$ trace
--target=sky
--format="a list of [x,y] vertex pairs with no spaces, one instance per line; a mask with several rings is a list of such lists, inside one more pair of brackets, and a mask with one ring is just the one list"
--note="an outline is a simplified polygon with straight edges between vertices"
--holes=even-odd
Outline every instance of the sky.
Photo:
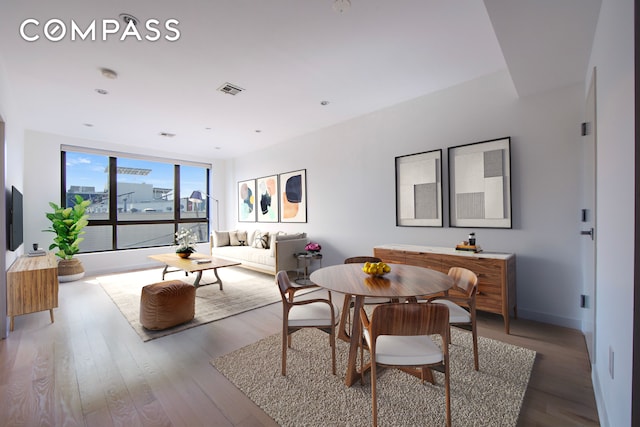
[[[101,192],[106,190],[108,186],[108,177],[107,170],[109,157],[105,155],[91,154],[76,152],[66,152],[66,174],[67,190],[73,185],[94,187],[96,192]],[[151,184],[155,187],[166,188],[173,188],[173,164],[134,159],[118,158],[118,167],[138,168],[152,170],[146,175],[118,174],[118,181],[122,182]],[[201,167],[187,166],[181,166],[181,197],[187,197],[196,189],[206,194],[206,169]]]

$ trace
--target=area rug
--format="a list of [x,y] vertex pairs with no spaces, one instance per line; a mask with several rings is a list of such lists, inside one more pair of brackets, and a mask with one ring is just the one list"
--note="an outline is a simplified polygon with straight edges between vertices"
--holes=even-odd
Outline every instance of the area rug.
[[[358,382],[351,387],[347,387],[344,382],[348,349],[348,343],[337,340],[337,376],[332,375],[328,335],[316,329],[304,329],[293,334],[293,348],[288,351],[286,378],[280,374],[281,335],[276,334],[212,361],[212,365],[224,375],[281,426],[360,426],[372,424],[370,378],[366,373],[364,386]],[[536,355],[534,351],[485,338],[479,337],[480,372],[473,371],[473,354],[470,333],[453,329],[450,349],[452,424],[456,426],[515,426]],[[419,379],[395,369],[378,369],[378,422],[380,426],[439,426],[445,424],[445,408],[443,375],[435,371],[436,385],[422,384]]]
[[[255,272],[238,267],[218,268],[218,274],[224,283],[221,291],[218,284],[197,287],[196,294],[195,318],[190,322],[160,331],[151,331],[143,328],[139,320],[140,297],[142,286],[161,281],[162,275],[162,269],[153,269],[112,275],[98,276],[97,280],[141,338],[146,341],[161,337],[218,320],[253,309],[281,301],[279,292],[273,275]],[[195,279],[195,275],[191,274],[187,276],[182,272],[173,272],[166,275],[165,280],[181,280],[191,284]],[[216,280],[213,271],[204,271],[201,283],[208,283]]]

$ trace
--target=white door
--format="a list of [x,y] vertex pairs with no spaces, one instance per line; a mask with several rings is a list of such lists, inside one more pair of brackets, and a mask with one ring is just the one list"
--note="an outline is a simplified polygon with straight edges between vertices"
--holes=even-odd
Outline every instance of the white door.
[[583,280],[583,307],[585,311],[583,319],[583,330],[591,363],[595,364],[595,328],[596,306],[596,288],[595,284],[596,270],[596,138],[596,71],[594,67],[590,85],[586,100],[585,121],[583,128],[582,146],[583,150],[582,183],[582,200],[583,206],[580,221],[581,245]]

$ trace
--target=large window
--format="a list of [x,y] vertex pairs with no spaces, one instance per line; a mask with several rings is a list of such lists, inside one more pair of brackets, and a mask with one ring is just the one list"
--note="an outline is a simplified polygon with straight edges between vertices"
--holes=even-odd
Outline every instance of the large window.
[[174,233],[180,228],[193,229],[202,243],[208,239],[209,216],[207,199],[210,165],[191,163],[177,163],[154,158],[147,158],[73,147],[62,147],[62,198],[69,207],[77,194],[93,202],[88,209],[90,217],[80,252],[94,252],[170,245],[174,244]]

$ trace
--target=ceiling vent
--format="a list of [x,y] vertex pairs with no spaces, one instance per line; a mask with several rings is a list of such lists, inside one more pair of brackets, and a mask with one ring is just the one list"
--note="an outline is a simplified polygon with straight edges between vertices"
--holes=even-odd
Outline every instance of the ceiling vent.
[[226,83],[217,89],[220,91],[231,95],[236,95],[241,92],[245,90],[239,87],[239,86],[228,83]]

